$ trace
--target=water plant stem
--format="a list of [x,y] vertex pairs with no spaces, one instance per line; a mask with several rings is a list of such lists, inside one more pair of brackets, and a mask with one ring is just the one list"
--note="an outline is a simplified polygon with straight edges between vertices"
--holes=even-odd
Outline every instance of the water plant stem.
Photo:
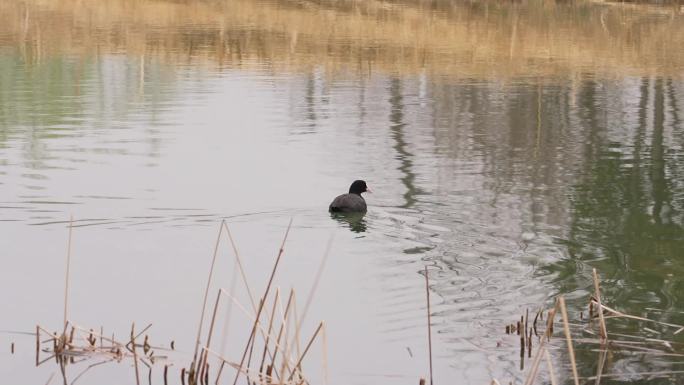
[[64,296],[64,315],[63,319],[64,331],[66,331],[67,320],[68,308],[68,297],[70,274],[70,270],[71,248],[72,240],[73,218],[71,215],[69,225],[69,231],[67,248],[66,265],[65,289]]
[[604,344],[607,340],[608,336],[604,317],[600,292],[600,288],[597,271],[594,267],[592,271],[596,300],[598,305],[598,311],[600,326],[600,339]]
[[563,296],[559,296],[559,305],[561,309],[562,316],[564,325],[564,330],[566,338],[568,351],[571,363],[571,366],[573,374],[574,384],[579,385],[579,378],[577,370],[575,357],[571,334],[570,335],[569,323],[568,319],[566,306],[565,301]]
[[429,367],[430,377],[430,385],[433,385],[433,370],[432,349],[431,326],[431,310],[430,299],[429,286],[428,267],[426,266],[424,267],[425,285],[426,292],[427,310],[427,318],[428,340]]

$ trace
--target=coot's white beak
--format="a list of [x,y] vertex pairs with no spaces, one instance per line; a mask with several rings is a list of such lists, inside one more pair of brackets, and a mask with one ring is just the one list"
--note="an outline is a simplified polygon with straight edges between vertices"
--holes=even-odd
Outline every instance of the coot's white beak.
[[374,193],[373,192],[370,187],[367,186],[366,188],[366,192],[370,193]]

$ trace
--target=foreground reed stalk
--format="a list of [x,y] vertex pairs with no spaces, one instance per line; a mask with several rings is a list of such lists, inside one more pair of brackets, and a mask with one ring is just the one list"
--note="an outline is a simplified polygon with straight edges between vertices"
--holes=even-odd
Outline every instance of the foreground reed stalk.
[[[255,318],[254,324],[249,338],[240,362],[240,369],[244,365],[250,344],[254,338],[257,327],[261,313],[264,307],[264,304],[267,298],[281,258],[284,252],[284,246],[286,242],[292,224],[292,220],[290,220],[285,235],[275,262],[267,285]],[[240,373],[239,371],[234,378],[233,385],[237,383]]]
[[225,220],[223,220],[220,226],[215,245],[211,263],[205,291],[204,296],[203,303],[197,335],[194,354],[193,355],[193,367],[197,360],[198,349],[201,343],[201,334],[208,297],[210,287],[212,279],[217,256],[218,254],[218,249],[221,237],[221,234],[224,228]]
[[[306,355],[317,336],[321,329],[323,328],[324,324],[325,323],[321,322],[311,338],[308,343],[300,357],[295,365],[295,368],[300,368],[302,361]],[[287,381],[291,381],[293,377],[298,371],[292,371]]]
[[272,311],[271,312],[272,316],[270,319],[263,351],[259,367],[259,374],[263,373],[264,365],[272,331],[273,327],[273,322],[275,318],[276,307],[280,300],[280,289],[277,287],[275,297],[273,303]]
[[598,313],[600,325],[600,338],[603,344],[607,341],[608,337],[603,311],[601,297],[600,288],[597,271],[595,268],[592,271],[594,286],[596,301],[598,305]]
[[[536,379],[538,370],[542,357],[542,356],[546,356],[548,361],[548,352],[547,353],[546,344],[549,339],[552,332],[552,327],[547,327],[543,336],[540,341],[540,344],[534,358],[529,374],[524,383],[524,385],[529,385],[533,384]],[[550,315],[547,321],[548,326],[549,325],[553,324],[555,311],[558,307],[558,299],[552,311],[549,311]],[[548,362],[549,366],[549,372],[553,373],[550,361]]]
[[[562,317],[564,335],[574,384],[579,385],[579,377],[573,341],[584,346],[588,344],[598,344],[598,358],[596,362],[596,376],[582,378],[585,380],[592,380],[595,384],[599,385],[602,378],[614,378],[620,376],[620,373],[604,373],[607,363],[611,362],[610,358],[614,353],[645,354],[655,357],[684,357],[674,349],[673,345],[678,342],[654,338],[650,336],[640,336],[632,334],[612,333],[613,338],[608,345],[606,320],[610,318],[653,323],[662,327],[675,328],[674,334],[684,330],[684,326],[652,319],[623,313],[607,306],[603,303],[597,269],[592,269],[593,290],[589,300],[589,318],[587,322],[570,324],[567,307],[563,296],[557,297],[555,306],[547,311],[546,329],[541,336],[537,333],[537,319],[543,319],[543,311],[538,312],[531,327],[527,325],[524,314],[516,324],[507,324],[505,328],[507,334],[518,334],[522,340],[526,338],[527,344],[521,342],[521,369],[524,356],[524,348],[531,356],[533,335],[539,336],[539,346],[523,385],[535,385],[541,359],[546,359],[551,384],[555,385],[557,380],[553,365],[550,345],[554,329],[554,320],[556,313],[560,310]],[[684,371],[669,370],[671,371],[646,371],[638,373],[630,373],[630,375],[640,374],[645,378],[650,378],[656,375],[667,375],[684,374]],[[580,335],[573,339],[571,332],[571,327],[579,330]],[[658,331],[644,327],[650,334]],[[596,326],[593,319],[599,319],[597,333]],[[615,337],[626,337],[625,341],[616,340]],[[597,338],[586,338],[586,334],[597,336]],[[579,320],[584,320],[582,311]]]
[[[281,340],[285,331],[289,318],[289,313],[293,303],[295,299],[295,294],[294,290],[291,290],[288,299],[285,309],[283,313],[283,317],[281,321],[281,325],[278,334],[275,345],[275,348],[273,356],[271,359],[271,363],[270,367],[272,368],[275,366],[275,362],[277,355],[279,351]],[[276,375],[278,372],[276,370]]]
[[[316,339],[322,339],[322,364],[325,384],[327,381],[327,343],[325,323],[320,322],[312,335],[307,339],[304,349],[300,352],[300,331],[317,287],[330,250],[329,243],[316,274],[301,318],[296,310],[296,292],[292,288],[284,309],[280,288],[276,287],[272,303],[267,307],[269,297],[274,287],[274,279],[284,254],[284,249],[292,224],[290,220],[258,307],[254,304],[235,243],[231,240],[237,261],[233,271],[241,273],[252,304],[252,312],[245,309],[235,297],[222,288],[218,290],[208,327],[206,343],[202,344],[202,334],[206,317],[209,291],[213,282],[222,234],[224,230],[230,235],[226,222],[222,221],[215,244],[207,279],[193,355],[193,359],[189,368],[182,367],[179,372],[181,385],[209,385],[210,375],[209,354],[221,363],[215,383],[219,383],[222,370],[226,365],[236,370],[235,383],[243,374],[250,385],[261,384],[297,385],[310,384],[302,369],[303,361],[308,357]],[[167,361],[167,356],[155,354],[157,350],[175,351],[175,340],[171,340],[170,349],[151,345],[146,332],[152,324],[138,332],[132,322],[129,338],[120,342],[112,334],[111,338],[104,336],[104,327],[100,325],[98,334],[94,328],[83,328],[68,320],[68,299],[70,255],[73,224],[73,218],[70,223],[65,283],[64,322],[62,333],[50,332],[36,324],[36,367],[54,358],[57,363],[65,384],[69,384],[67,377],[67,366],[98,357],[103,360],[88,365],[70,381],[72,385],[90,369],[109,362],[118,362],[132,358],[136,384],[141,385],[141,370],[148,369],[148,383],[152,383],[154,365],[159,364],[164,368],[159,372],[165,385],[168,383],[169,369],[173,367],[173,362]],[[246,314],[252,323],[251,332],[239,363],[228,360],[211,349],[215,329],[219,320],[218,314],[223,297],[229,297],[231,302]],[[263,335],[263,347],[257,371],[251,369],[252,352],[257,349],[257,332]],[[41,357],[41,350],[51,354],[45,358]],[[247,351],[251,359],[244,365]],[[144,340],[141,344],[137,342],[144,334]],[[280,316],[276,317],[276,311],[280,309]]]
[[556,385],[557,383],[555,373],[551,356],[548,351],[548,349],[544,350],[545,359],[547,363],[547,367],[549,374],[551,385]]
[[134,331],[135,329],[135,325],[133,322],[131,329],[131,341],[130,339],[131,348],[133,355],[135,371],[136,379],[136,385],[140,385],[140,378],[138,366],[138,361],[136,345],[135,340],[135,335]]
[[[263,294],[256,307],[251,296],[252,312],[245,309],[233,295],[221,288],[218,291],[205,344],[200,346],[208,296],[206,288],[194,356],[190,369],[181,368],[181,383],[191,385],[209,384],[210,372],[208,358],[210,354],[218,359],[221,365],[215,381],[218,385],[222,368],[226,365],[236,370],[235,384],[243,374],[250,385],[260,384],[301,385],[309,383],[302,370],[302,364],[316,339],[321,336],[323,348],[322,363],[325,383],[327,380],[327,343],[325,323],[321,321],[300,353],[300,331],[330,251],[329,243],[317,272],[301,316],[297,312],[296,292],[291,288],[285,308],[278,286],[271,305],[267,307],[268,300],[278,268],[284,253],[284,247],[292,224],[290,220]],[[159,348],[151,345],[146,334],[142,344],[138,346],[137,341],[153,325],[149,325],[137,333],[132,323],[129,341],[118,342],[114,337],[105,337],[102,325],[99,334],[92,328],[83,328],[68,320],[68,302],[73,221],[72,217],[69,227],[69,240],[67,246],[63,329],[62,333],[48,331],[36,324],[36,367],[51,359],[56,361],[65,384],[67,384],[67,366],[100,356],[101,361],[88,365],[71,381],[72,385],[91,368],[110,362],[121,362],[124,358],[132,359],[136,378],[136,384],[140,384],[140,364],[148,368],[148,382],[152,383],[152,371],[156,361],[165,359],[154,353]],[[663,327],[676,329],[675,335],[684,330],[684,326],[623,313],[604,305],[596,269],[592,273],[595,293],[590,300],[590,310],[597,309],[598,314],[589,318],[599,318],[599,339],[579,337],[574,340],[581,344],[600,344],[598,364],[595,377],[583,378],[599,384],[602,378],[616,378],[620,373],[603,373],[610,347],[612,353],[621,351],[648,353],[654,356],[679,357],[672,347],[674,342],[647,337],[613,333],[610,345],[606,345],[608,335],[605,319],[623,319],[654,323]],[[547,312],[546,329],[540,337],[537,331],[537,320],[544,318],[543,311],[539,310],[530,326],[528,309],[518,323],[506,326],[507,333],[517,333],[522,340],[521,351],[531,358],[533,334],[538,337],[540,342],[524,385],[531,385],[535,383],[542,359],[546,360],[551,385],[557,384],[549,347],[553,330],[555,315],[559,309],[562,315],[563,329],[575,385],[580,384],[567,310],[564,297],[560,295],[554,307]],[[252,321],[251,331],[240,363],[233,362],[210,350],[222,296],[228,296]],[[427,310],[428,349],[430,384],[433,384],[433,370],[429,268],[425,265],[424,270]],[[211,287],[222,231],[229,228],[222,220],[211,263],[206,287]],[[263,349],[257,370],[251,370],[252,353],[257,347],[257,331],[263,335]],[[684,371],[646,371],[638,374],[645,376],[653,376],[684,373]],[[241,272],[246,287],[249,288],[235,245],[231,239],[236,256],[236,270]],[[589,321],[588,325],[576,324],[571,326],[596,336]],[[168,369],[172,366],[162,361],[164,382],[168,382]],[[667,350],[652,349],[653,344],[658,344]],[[41,360],[41,351],[48,353],[48,357]],[[631,338],[625,341],[615,340],[621,336]],[[245,359],[248,352],[250,359],[245,366]],[[277,309],[281,315],[276,319]],[[173,340],[170,349],[175,349]],[[643,328],[654,333],[653,329]],[[42,341],[41,336],[48,336]]]
[[71,247],[72,243],[73,220],[73,216],[70,217],[69,227],[68,242],[67,246],[66,267],[65,287],[64,298],[64,315],[63,319],[64,331],[66,332],[67,321],[68,307],[68,298],[70,275]]
[[428,340],[428,344],[429,366],[430,380],[430,384],[433,385],[433,371],[432,348],[431,323],[431,314],[430,297],[429,286],[428,267],[426,266],[424,267],[425,285],[426,290],[427,312],[427,318]]
[[575,385],[579,385],[579,378],[577,370],[575,357],[571,334],[570,335],[569,323],[568,319],[566,306],[564,297],[560,295],[559,301],[559,305],[561,309],[562,316],[564,325],[564,330],[566,338],[568,351],[571,362],[571,366]]

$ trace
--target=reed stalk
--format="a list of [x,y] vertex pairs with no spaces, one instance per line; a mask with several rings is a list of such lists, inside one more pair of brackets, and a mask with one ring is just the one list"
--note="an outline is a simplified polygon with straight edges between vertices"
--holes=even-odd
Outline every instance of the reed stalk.
[[35,358],[36,366],[39,366],[40,358],[40,326],[36,325],[36,354]]
[[324,253],[317,271],[302,312],[297,325],[297,332],[299,332],[301,325],[306,317],[314,296],[317,291],[318,286],[324,269],[327,263],[332,247],[334,236],[331,236],[328,241]]
[[607,356],[607,350],[603,349],[603,346],[605,342],[602,338],[601,340],[601,348],[599,351],[599,361],[597,367],[597,372],[596,376],[595,385],[600,385],[600,382]]
[[[251,368],[251,363],[253,355],[254,347],[256,343],[256,335],[254,335],[249,346],[249,350],[247,362],[246,366],[249,371]],[[263,333],[263,328],[260,322],[257,318],[256,322],[259,322],[258,329],[258,331],[262,331],[262,335]],[[265,307],[265,302],[262,298],[260,301],[260,307]],[[264,340],[266,340],[267,336],[264,336]],[[265,347],[268,348],[268,346]]]
[[632,319],[640,321],[655,323],[656,324],[673,328],[679,329],[672,334],[676,334],[675,335],[684,330],[684,326],[682,325],[674,324],[655,320],[643,317],[631,315],[629,314],[623,313],[603,304],[602,303],[601,308],[613,313],[616,317]]
[[598,311],[600,326],[600,337],[603,342],[607,341],[608,337],[605,321],[602,309],[601,300],[600,288],[597,271],[594,267],[592,271],[594,285],[595,295],[598,306]]
[[[210,348],[211,344],[215,322],[220,301],[222,291],[223,290],[219,289],[217,295],[215,304],[213,309],[212,316],[210,324],[210,326],[207,338],[206,348]],[[203,367],[206,363],[206,354],[202,362]]]
[[[152,327],[152,324],[150,323],[143,329],[135,335],[135,339],[139,338],[139,337]],[[82,331],[86,331],[86,329],[77,325],[73,325],[75,326],[73,327]],[[129,346],[131,343],[132,342],[128,342],[126,345],[126,348],[129,348]],[[94,333],[95,336],[98,333]],[[90,331],[91,333],[93,332],[91,331]],[[102,337],[101,334],[100,337]]]
[[328,351],[327,328],[325,322],[322,329],[322,356],[323,378],[323,385],[327,385],[329,381],[328,364]]
[[[540,344],[533,360],[528,376],[525,381],[523,385],[529,385],[533,384],[536,378],[538,371],[539,365],[543,356],[546,351],[546,343],[550,336],[552,328],[547,327],[544,334],[543,338],[541,338]],[[553,310],[554,315],[558,306],[558,301],[556,301]],[[547,322],[550,323],[549,324],[553,322],[553,316],[550,316]]]
[[54,379],[55,372],[53,372],[49,377],[45,384],[45,385],[49,385],[52,381],[53,377]]
[[[283,317],[281,321],[281,324],[276,341],[275,346],[273,357],[271,357],[271,367],[275,367],[275,362],[280,346],[280,342],[282,338],[285,331],[286,325],[289,319],[289,312],[292,306],[292,304],[295,300],[295,293],[293,289],[291,289],[285,309],[283,313]],[[278,373],[277,369],[275,373]]]
[[73,219],[73,214],[70,218],[68,239],[66,261],[65,287],[64,296],[64,315],[63,319],[64,331],[66,331],[67,324],[68,302],[68,298],[70,275],[70,269],[71,253],[72,241]]
[[256,300],[255,299],[245,273],[241,257],[229,227],[224,221],[223,225],[225,228],[229,241],[230,242],[239,271],[247,292],[250,303],[255,313],[257,310]]
[[[295,366],[295,368],[301,367],[300,366],[302,361],[306,355],[314,341],[324,324],[325,323],[321,322],[314,333],[310,339],[303,352],[300,356]],[[291,381],[294,375],[298,371],[293,370],[289,377],[288,376],[288,381]]]
[[136,346],[135,341],[135,335],[134,331],[135,325],[133,322],[131,329],[130,337],[131,339],[130,343],[131,345],[131,350],[133,354],[134,363],[136,379],[136,385],[140,385],[140,381],[138,363]]
[[568,351],[570,358],[573,375],[574,383],[575,385],[579,385],[579,378],[577,370],[575,357],[571,334],[570,333],[569,324],[565,302],[564,297],[560,295],[559,300],[559,305],[561,309],[562,316],[564,325],[564,330],[566,338]]
[[430,384],[433,385],[433,371],[432,348],[431,321],[431,312],[430,299],[429,284],[428,267],[426,266],[424,267],[425,285],[426,292],[427,312],[427,319],[428,341],[428,346],[429,366],[430,380]]
[[[226,292],[225,290],[221,289],[223,291],[223,295],[228,297],[245,315],[254,321],[254,315],[250,314],[248,310],[233,296]],[[283,329],[283,325],[281,325],[281,330],[279,334],[278,339],[274,343],[275,347],[275,351],[271,359],[275,359],[277,355],[279,349],[283,349],[283,344],[280,343],[281,338]],[[288,305],[285,311],[285,316],[284,323],[288,321],[287,314],[291,306],[288,300]],[[220,379],[221,373],[221,368],[215,382],[218,383]],[[261,332],[265,334],[264,328],[259,324],[258,326]],[[291,292],[291,298],[294,298],[292,290]],[[277,370],[276,372],[276,377],[279,378]],[[268,365],[271,367],[274,365]]]
[[[204,349],[207,353],[212,355],[224,363],[224,364],[237,370],[241,373],[247,376],[248,380],[255,380],[249,377],[252,375],[249,370],[242,368],[238,363],[228,360],[217,352],[213,351],[209,349]],[[265,375],[266,379],[269,381],[268,384],[273,384],[274,380],[271,376]]]
[[[229,302],[226,307],[226,310],[224,316],[225,321],[223,323],[222,327],[221,344],[219,350],[222,354],[225,354],[227,342],[229,337],[230,323],[232,315],[232,302]],[[232,296],[235,292],[237,280],[238,268],[238,261],[235,259],[230,282],[230,292]],[[222,362],[221,368],[224,366]]]
[[[275,262],[263,296],[258,309],[257,312],[250,336],[244,350],[240,364],[240,369],[244,365],[246,357],[248,353],[249,347],[255,335],[261,314],[264,307],[264,304],[267,298],[281,258],[284,252],[284,247],[292,224],[292,220],[290,220]],[[239,370],[236,374],[233,385],[237,383],[240,374]]]
[[195,348],[193,356],[193,364],[195,364],[197,360],[197,356],[200,344],[202,328],[204,322],[204,318],[208,297],[210,287],[212,279],[216,261],[218,253],[218,249],[221,237],[221,234],[224,228],[225,220],[222,220],[218,234],[216,240],[214,250],[207,280],[207,282],[203,300],[203,304],[199,323],[196,341]]
[[[295,327],[293,338],[293,341],[290,343],[295,346],[297,356],[301,355],[300,332],[299,326],[301,323],[298,312],[297,308],[297,304],[296,300],[293,304],[293,319]],[[292,369],[301,371],[301,367],[296,366]]]
[[259,367],[259,373],[263,373],[264,365],[272,331],[273,327],[273,323],[275,318],[276,307],[279,301],[280,297],[280,288],[276,288],[276,291],[273,303],[272,312],[271,310],[272,317],[270,317],[268,329],[266,334],[267,336],[264,345],[264,347]]
[[549,374],[551,385],[557,385],[557,383],[551,355],[546,348],[544,352],[545,358],[545,360],[547,364],[547,367]]
[[[283,357],[280,372],[284,376],[281,376],[280,384],[283,384],[285,380],[284,375],[286,375],[286,371],[289,370],[288,362],[290,361],[290,352],[291,350],[289,342],[288,344],[290,331],[291,318],[288,318],[285,324],[285,332],[284,337],[285,345],[281,352]],[[297,302],[293,295],[293,303]]]

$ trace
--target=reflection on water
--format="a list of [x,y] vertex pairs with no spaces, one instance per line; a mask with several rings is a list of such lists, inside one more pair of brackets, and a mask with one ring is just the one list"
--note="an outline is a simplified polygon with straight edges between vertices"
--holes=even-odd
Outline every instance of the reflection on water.
[[367,228],[367,224],[364,218],[366,213],[343,213],[339,212],[337,213],[330,213],[331,218],[336,220],[350,229],[353,233],[361,233],[366,232]]
[[[598,111],[613,99],[593,83],[587,84],[585,92],[588,104],[585,126],[593,141],[584,145],[587,164],[571,191],[573,215],[566,244],[569,258],[547,266],[548,271],[558,274],[562,292],[587,288],[590,278],[585,263],[598,268],[608,277],[603,286],[606,297],[618,304],[625,311],[658,319],[664,322],[682,323],[684,302],[681,292],[684,283],[681,278],[684,268],[681,257],[684,244],[684,189],[681,164],[683,144],[682,127],[679,119],[681,88],[669,79],[657,78],[634,79],[629,90],[628,112],[614,110],[606,116]],[[669,365],[645,356],[619,355],[613,358],[616,366],[629,366],[638,370],[659,371],[671,369]],[[635,333],[634,325],[614,332]],[[598,123],[604,118],[609,124]],[[673,332],[663,329],[666,336]]]
[[[0,277],[0,305],[11,316],[0,329],[23,330],[62,311],[43,295],[62,290],[54,271],[62,271],[61,249],[69,216],[75,215],[76,236],[73,317],[87,324],[129,328],[131,318],[153,321],[161,338],[177,338],[178,346],[191,346],[197,302],[205,271],[204,256],[220,219],[228,219],[253,278],[269,265],[290,216],[296,219],[280,285],[308,287],[331,231],[336,241],[316,298],[317,317],[330,321],[331,382],[364,384],[392,377],[414,381],[425,374],[424,293],[419,271],[429,263],[434,306],[435,370],[441,378],[462,378],[468,385],[520,379],[516,341],[504,338],[502,328],[527,307],[536,308],[558,293],[567,293],[574,309],[584,306],[590,287],[591,266],[601,269],[606,301],[631,314],[653,316],[667,322],[684,323],[682,291],[684,223],[683,41],[684,27],[680,8],[545,2],[487,3],[248,1],[214,2],[126,1],[93,2],[61,1],[0,2],[0,247],[8,257]],[[367,216],[329,216],[325,208],[340,186],[359,175],[374,183]],[[606,371],[658,371],[678,368],[674,358],[613,354]],[[596,354],[580,345],[578,353],[584,375],[594,374]],[[0,360],[2,378],[27,378],[15,361]],[[96,374],[100,384],[127,378],[128,373]],[[640,381],[629,376],[614,383]],[[636,332],[618,324],[619,332]]]
[[390,128],[395,144],[394,148],[397,153],[397,158],[401,164],[398,169],[402,176],[401,181],[407,190],[403,195],[405,203],[399,207],[406,208],[411,208],[416,201],[415,196],[418,192],[415,185],[415,175],[412,170],[412,154],[407,151],[407,144],[404,139],[403,131],[406,127],[406,123],[403,122],[403,109],[404,109],[400,79],[392,79],[389,92],[391,109],[389,121],[390,121]]

